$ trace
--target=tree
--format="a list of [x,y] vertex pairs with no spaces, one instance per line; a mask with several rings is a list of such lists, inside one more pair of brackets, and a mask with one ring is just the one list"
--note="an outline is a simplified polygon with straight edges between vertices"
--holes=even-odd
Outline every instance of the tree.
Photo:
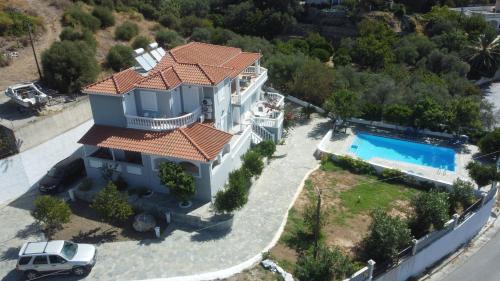
[[160,24],[167,28],[175,30],[177,30],[180,28],[181,24],[181,20],[176,16],[170,13],[167,13],[159,18],[159,20]]
[[101,23],[99,19],[84,11],[80,5],[72,5],[69,9],[65,10],[63,15],[62,20],[63,25],[74,27],[80,26],[86,28],[95,32],[101,27]]
[[384,119],[391,123],[392,123],[405,126],[410,124],[411,117],[413,113],[411,108],[409,106],[401,104],[393,104],[384,108],[384,114],[383,112]]
[[431,227],[435,230],[441,230],[450,217],[449,213],[450,207],[449,201],[447,193],[432,190],[428,192],[422,192],[413,199],[411,203],[415,211],[415,215],[412,219],[411,225],[413,233],[417,238],[429,231]]
[[482,77],[493,77],[499,67],[500,57],[500,39],[495,36],[487,36],[483,34],[477,38],[476,44],[467,46],[472,53],[468,59],[468,61],[471,67],[471,71],[469,73],[469,77],[473,79],[478,79]]
[[60,40],[62,41],[66,40],[71,41],[81,41],[89,45],[90,48],[95,52],[97,46],[97,42],[91,30],[85,29],[85,28],[80,31],[78,31],[75,29],[71,27],[67,27],[62,30],[62,31],[59,36]]
[[180,45],[184,43],[184,39],[180,36],[175,31],[164,28],[159,28],[155,34],[155,38],[159,45],[167,48],[170,49]]
[[100,216],[104,221],[111,223],[122,222],[126,220],[135,213],[132,208],[128,202],[126,195],[120,193],[116,186],[113,182],[109,182],[96,196],[92,202],[91,206]]
[[133,50],[131,47],[123,45],[114,45],[109,51],[106,57],[106,64],[110,67],[115,71],[119,71],[129,67],[134,64]]
[[290,93],[292,95],[310,102],[316,105],[322,105],[325,101],[326,98],[330,96],[333,90],[333,73],[332,69],[317,60],[307,60],[300,70],[295,72],[289,87]]
[[252,176],[258,176],[261,174],[264,167],[264,162],[263,164],[262,156],[258,153],[254,151],[251,150],[247,152],[242,156],[243,163],[243,167],[249,171]]
[[307,56],[301,53],[289,54],[278,53],[272,56],[266,60],[265,65],[268,69],[269,81],[271,82],[272,86],[281,91],[288,92],[291,85],[290,80],[291,82],[297,70],[302,69],[303,67],[309,59]]
[[265,140],[256,145],[254,149],[256,151],[261,155],[268,158],[272,157],[276,150],[276,144],[271,140]]
[[439,130],[441,124],[445,123],[446,117],[442,107],[433,99],[429,97],[426,97],[419,100],[415,105],[413,111],[412,122],[413,127],[420,128],[428,128],[432,130]]
[[461,206],[464,211],[467,208],[473,203],[474,199],[474,187],[471,182],[460,180],[462,179],[458,179],[453,182],[452,188],[449,195],[450,207],[450,213],[455,213],[458,211],[458,207]]
[[32,214],[36,221],[45,225],[47,231],[50,233],[55,230],[60,228],[64,224],[70,222],[71,211],[67,203],[66,203],[61,199],[51,196],[45,195],[37,198],[34,202],[35,207]]
[[480,98],[476,97],[458,97],[453,100],[451,104],[450,123],[450,128],[456,133],[460,134],[463,128],[483,129],[480,112],[481,114],[480,105]]
[[483,137],[479,140],[478,145],[482,154],[489,154],[492,156],[496,156],[500,155],[500,128],[496,128],[496,129],[488,133]]
[[115,37],[117,40],[128,41],[138,34],[139,30],[139,27],[134,23],[129,21],[125,21],[124,23],[119,26],[115,29]]
[[114,16],[112,12],[109,8],[102,6],[96,6],[93,11],[92,15],[100,20],[100,27],[103,29],[114,25],[115,24],[115,20]]
[[200,27],[212,27],[213,25],[211,21],[209,19],[196,17],[197,16],[186,16],[181,19],[181,24],[180,31],[181,29],[181,34],[185,36],[190,36],[195,28]]
[[401,250],[409,245],[412,239],[412,236],[410,230],[405,222],[398,217],[391,217],[382,210],[378,209],[373,212],[371,216],[372,218],[372,222],[369,228],[369,234],[363,242],[365,254],[379,263],[388,261],[392,261]]
[[314,281],[337,280],[343,280],[353,274],[355,270],[354,264],[347,255],[343,254],[342,251],[337,248],[329,248],[326,246],[322,245],[318,250],[316,257],[314,255],[312,250],[306,252],[300,255],[297,261],[294,273],[298,280],[303,281]]
[[50,48],[42,53],[42,65],[44,76],[44,81],[53,88],[64,94],[72,94],[79,91],[83,86],[94,82],[100,71],[99,66],[95,58],[95,53],[86,43],[79,41],[62,41],[53,43]]
[[186,173],[181,165],[173,162],[165,162],[160,164],[159,169],[159,176],[161,183],[165,186],[183,203],[188,201],[194,196],[196,192],[194,179],[192,175]]
[[482,164],[478,162],[469,162],[466,167],[468,171],[470,177],[472,178],[479,188],[486,186],[490,184],[496,180],[500,180],[500,172],[497,172],[495,165],[489,164]]
[[151,41],[151,39],[150,38],[145,36],[140,35],[136,37],[135,38],[132,44],[132,48],[135,49],[141,48],[146,49],[147,49],[149,44]]
[[343,120],[348,119],[354,116],[358,113],[358,97],[356,93],[352,91],[346,89],[344,90],[336,91],[328,98],[325,104],[325,107],[328,111],[334,113],[335,117]]

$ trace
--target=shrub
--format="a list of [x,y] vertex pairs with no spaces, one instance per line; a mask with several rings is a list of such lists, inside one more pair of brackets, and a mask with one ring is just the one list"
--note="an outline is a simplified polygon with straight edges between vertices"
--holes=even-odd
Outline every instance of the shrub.
[[104,220],[111,223],[116,222],[122,222],[126,220],[135,213],[132,208],[129,204],[125,195],[119,192],[116,186],[113,182],[109,182],[96,196],[91,206],[102,218]]
[[160,17],[159,21],[161,25],[170,29],[177,30],[180,28],[181,23],[180,19],[176,16],[170,13],[168,13]]
[[62,21],[64,25],[75,27],[80,26],[87,28],[95,32],[101,27],[101,23],[99,19],[84,11],[81,7],[77,5],[73,5],[68,9],[64,12]]
[[254,151],[251,150],[244,154],[242,158],[243,162],[243,167],[249,171],[252,176],[259,176],[262,172],[264,165],[262,158],[262,156],[258,153]]
[[330,54],[327,50],[318,48],[313,48],[315,49],[311,50],[311,56],[318,58],[320,61],[324,62],[328,62],[330,59]]
[[51,47],[42,53],[42,65],[44,82],[52,88],[64,94],[71,94],[79,91],[82,87],[95,81],[100,71],[100,69],[96,59],[94,50],[87,44],[80,41],[63,41],[59,42],[54,42]]
[[432,190],[429,192],[422,192],[413,199],[411,203],[415,211],[415,214],[411,222],[411,228],[414,235],[419,238],[420,237],[432,229],[437,230],[442,229],[450,217],[449,213],[450,207],[448,194],[444,192],[439,192]]
[[84,191],[88,191],[92,188],[93,184],[93,180],[90,178],[87,178],[83,179],[78,188],[79,190]]
[[244,190],[249,190],[251,186],[251,179],[252,175],[251,174],[245,167],[241,167],[240,169],[235,170],[230,173],[229,172],[228,181],[229,186],[239,186],[243,187]]
[[138,35],[134,40],[132,44],[132,48],[135,49],[142,48],[147,49],[151,41],[149,37]]
[[397,254],[403,249],[410,244],[412,238],[410,230],[405,222],[398,217],[392,217],[381,210],[375,210],[371,215],[373,220],[369,228],[369,235],[363,242],[365,252],[367,256],[373,259],[378,263],[381,263],[387,261],[392,261]]
[[500,128],[496,128],[494,131],[490,132],[480,139],[478,143],[481,153],[485,154],[489,154],[491,153],[495,155],[500,155]]
[[164,28],[162,28],[156,31],[155,38],[156,40],[160,46],[163,46],[169,49],[173,48],[184,43],[184,39],[180,36],[175,31]]
[[500,173],[496,169],[495,165],[489,164],[483,164],[476,162],[469,162],[466,168],[468,171],[469,175],[479,187],[483,187],[490,184],[495,180],[500,180]]
[[79,31],[71,27],[67,27],[62,30],[62,31],[59,36],[59,37],[61,41],[65,40],[72,41],[80,41],[84,42],[94,51],[95,51],[97,46],[97,42],[94,36],[91,31],[87,29],[83,29],[82,31]]
[[115,37],[117,40],[128,41],[138,34],[139,30],[138,26],[134,23],[129,21],[127,21],[122,24],[116,28],[115,33]]
[[226,185],[224,189],[218,191],[215,197],[214,204],[214,208],[217,213],[230,213],[243,207],[247,203],[248,199],[248,191],[243,186],[239,185]]
[[96,6],[93,10],[92,15],[100,20],[100,27],[104,29],[105,28],[112,26],[115,24],[115,20],[114,16],[112,12],[109,8],[102,6]]
[[173,162],[165,162],[160,164],[159,169],[159,176],[161,183],[169,189],[177,198],[183,202],[187,201],[194,196],[196,191],[193,177],[185,172],[181,165]]
[[261,155],[268,158],[272,157],[276,150],[276,144],[271,140],[267,140],[261,142],[254,147],[254,151],[258,152]]
[[450,213],[456,213],[459,204],[465,211],[473,202],[475,198],[474,193],[474,188],[471,182],[460,180],[462,179],[458,179],[454,181],[454,182],[451,190],[449,194]]
[[380,175],[380,177],[384,180],[388,182],[396,183],[400,183],[405,182],[406,178],[406,174],[405,174],[401,171],[397,169],[384,169]]
[[356,159],[349,156],[338,156],[335,160],[340,167],[348,170],[354,173],[359,174],[373,174],[375,173],[375,169],[368,163],[362,160]]
[[27,24],[31,24],[34,33],[36,33],[41,29],[43,29],[43,22],[40,18],[36,16],[32,16],[19,11],[13,9],[1,11],[0,8],[0,36],[22,36],[27,34],[28,32]]
[[109,51],[106,57],[106,64],[110,67],[115,71],[119,71],[125,68],[132,66],[134,64],[133,49],[130,47],[123,45],[114,45]]
[[181,33],[185,36],[190,36],[193,32],[194,29],[198,27],[212,27],[212,23],[210,20],[196,17],[194,16],[186,16],[181,19]]
[[70,222],[71,211],[67,203],[66,203],[61,199],[45,195],[37,198],[34,203],[35,207],[32,214],[36,221],[45,225],[47,231],[51,232],[60,228],[64,224]]
[[312,250],[307,251],[306,253],[299,256],[294,273],[298,280],[303,281],[313,281],[336,280],[343,280],[355,272],[355,266],[348,256],[342,253],[342,251],[336,248],[331,249],[325,246],[318,247],[318,249],[316,258]]

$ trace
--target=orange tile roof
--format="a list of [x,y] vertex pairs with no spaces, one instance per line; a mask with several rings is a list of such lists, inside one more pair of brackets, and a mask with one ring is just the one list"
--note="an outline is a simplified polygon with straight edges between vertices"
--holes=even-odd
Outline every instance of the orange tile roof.
[[118,149],[189,160],[207,162],[216,158],[217,155],[230,140],[232,135],[217,129],[209,125],[199,123],[195,123],[187,127],[165,132],[158,132],[98,125],[94,125],[78,142],[78,143],[102,147]]
[[93,93],[116,94],[123,94],[133,89],[136,83],[144,78],[132,68],[127,69],[122,71],[114,74],[111,76],[105,79],[89,85],[85,87],[82,91],[88,93]]
[[183,83],[202,85],[216,85],[227,77],[234,78],[246,68],[252,64],[262,56],[258,53],[251,53],[243,52],[238,48],[210,44],[197,42],[193,42],[177,47],[169,51],[155,67],[144,78],[131,68],[115,74],[108,78],[85,87],[82,91],[89,93],[122,94],[136,87],[142,88],[166,90],[174,88]]

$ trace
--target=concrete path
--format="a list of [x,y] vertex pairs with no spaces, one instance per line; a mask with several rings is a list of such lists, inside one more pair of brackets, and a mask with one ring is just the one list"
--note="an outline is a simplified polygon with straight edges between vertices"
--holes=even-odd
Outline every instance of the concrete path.
[[[214,233],[206,230],[198,232],[187,232],[180,230],[175,230],[162,241],[147,243],[133,241],[104,244],[98,247],[99,254],[97,264],[86,280],[141,280],[200,274],[223,270],[240,264],[254,257],[270,244],[278,231],[303,177],[319,163],[313,156],[316,145],[327,130],[326,119],[317,118],[306,124],[295,127],[284,145],[277,147],[276,157],[266,168],[251,190],[248,204],[235,214],[232,232],[226,233]],[[25,210],[14,210],[9,205],[7,214],[0,209],[0,221],[5,222],[5,216],[11,213],[20,219],[14,224],[4,222],[2,226],[15,229],[2,237],[7,238],[13,233],[31,223],[31,219]],[[4,280],[18,280],[16,274],[10,271],[15,267],[15,260],[8,259],[0,262],[0,276],[7,276]],[[5,242],[2,247],[12,250],[21,245],[19,239]]]
[[485,95],[485,99],[492,103],[494,106],[493,112],[494,112],[496,123],[496,127],[500,127],[500,82],[495,82],[490,84],[486,87],[482,89],[483,94]]

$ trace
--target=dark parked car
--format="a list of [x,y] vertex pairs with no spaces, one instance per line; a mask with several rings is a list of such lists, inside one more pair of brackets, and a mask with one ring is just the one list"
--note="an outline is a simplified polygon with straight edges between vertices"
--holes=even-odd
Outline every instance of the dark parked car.
[[67,186],[71,184],[77,179],[85,175],[85,171],[84,164],[82,158],[66,158],[58,163],[48,171],[46,175],[40,180],[38,185],[40,192],[45,193],[56,193],[64,191]]

